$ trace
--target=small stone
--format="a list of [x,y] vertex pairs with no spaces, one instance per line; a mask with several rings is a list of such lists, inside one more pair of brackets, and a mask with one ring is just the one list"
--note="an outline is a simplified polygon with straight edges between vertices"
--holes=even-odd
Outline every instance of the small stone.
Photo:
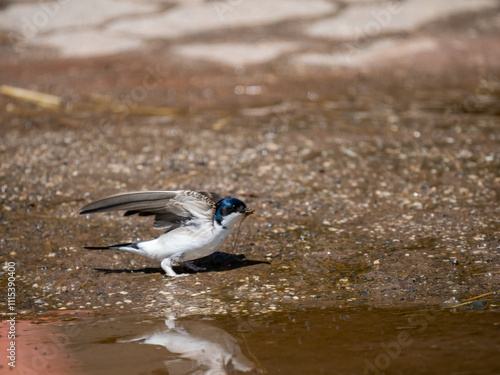
[[459,302],[457,298],[456,297],[452,297],[449,299],[444,301],[443,304],[446,307],[450,307],[459,304]]

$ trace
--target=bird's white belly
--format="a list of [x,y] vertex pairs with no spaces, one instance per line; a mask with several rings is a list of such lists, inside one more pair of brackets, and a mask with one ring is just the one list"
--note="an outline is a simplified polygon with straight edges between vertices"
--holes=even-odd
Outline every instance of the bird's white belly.
[[198,228],[193,229],[189,227],[183,227],[166,233],[154,240],[143,243],[143,248],[150,258],[160,260],[167,258],[172,257],[180,261],[188,261],[200,258],[211,254],[220,248],[227,239],[231,231],[220,228],[215,228],[211,227],[206,230],[201,230]]

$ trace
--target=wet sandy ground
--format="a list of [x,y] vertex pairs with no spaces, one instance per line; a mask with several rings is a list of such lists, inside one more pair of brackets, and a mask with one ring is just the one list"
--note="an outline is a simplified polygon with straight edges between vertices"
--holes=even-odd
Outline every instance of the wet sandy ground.
[[[0,82],[63,97],[64,111],[53,111],[4,96],[0,97],[1,260],[16,262],[17,284],[16,308],[21,317],[31,319],[67,310],[79,310],[97,318],[139,313],[153,320],[167,316],[220,316],[262,322],[304,312],[321,320],[321,311],[349,312],[366,308],[471,310],[479,315],[460,315],[457,322],[474,321],[484,312],[493,322],[499,305],[500,215],[500,72],[498,68],[498,25],[486,16],[487,27],[479,28],[483,19],[458,17],[443,25],[425,27],[422,34],[438,34],[439,52],[416,55],[357,70],[291,69],[284,57],[271,64],[253,65],[243,70],[211,63],[161,57],[150,51],[82,60],[3,54],[0,63]],[[78,217],[78,208],[95,199],[115,193],[148,189],[183,189],[210,190],[241,198],[257,212],[244,223],[238,243],[233,247],[234,236],[217,254],[198,262],[208,269],[180,279],[167,278],[157,264],[136,256],[114,252],[89,252],[81,248],[152,238],[157,235],[148,219],[124,218],[117,214]],[[489,336],[491,327],[478,335],[486,346],[498,349],[498,340]],[[168,107],[174,112],[150,117],[151,107]],[[477,357],[472,361],[492,370],[491,363]],[[109,103],[122,105],[120,112],[111,111]],[[2,273],[1,286],[6,287],[7,273]],[[448,41],[459,40],[459,48]]]
[[[222,81],[222,72],[216,70],[188,79],[193,70],[172,66],[172,77],[184,88],[176,90],[177,115],[150,117],[106,113],[93,109],[52,113],[2,97],[4,136],[2,140],[2,250],[6,260],[15,260],[20,284],[18,307],[28,313],[60,309],[94,309],[100,311],[139,311],[152,314],[237,313],[261,314],[271,311],[309,307],[453,305],[488,292],[487,303],[499,286],[499,178],[498,83],[492,74],[482,76],[473,86],[451,89],[432,87],[432,79],[421,83],[414,71],[402,71],[394,78],[408,86],[393,86],[385,69],[354,77],[319,75],[283,78],[271,73],[254,73],[264,92],[260,95],[234,95],[234,83],[242,83],[237,75]],[[132,255],[82,250],[83,245],[97,246],[150,238],[157,235],[148,219],[122,218],[118,213],[79,218],[77,208],[107,194],[146,189],[188,189],[211,190],[237,196],[257,211],[245,224],[235,249],[229,241],[220,253],[200,262],[209,270],[176,281],[165,277],[155,264]],[[84,63],[60,62],[73,67],[76,87],[84,93],[84,76],[95,73],[88,91],[109,79],[108,69],[118,68],[126,78],[138,73],[116,58],[102,71],[102,60]],[[39,64],[40,77],[52,76],[58,86],[66,78],[50,64]],[[150,95],[153,106],[168,100],[170,81]],[[467,111],[467,102],[477,100],[475,111]],[[491,90],[487,96],[477,96],[478,88]],[[69,98],[68,109],[77,99]]]

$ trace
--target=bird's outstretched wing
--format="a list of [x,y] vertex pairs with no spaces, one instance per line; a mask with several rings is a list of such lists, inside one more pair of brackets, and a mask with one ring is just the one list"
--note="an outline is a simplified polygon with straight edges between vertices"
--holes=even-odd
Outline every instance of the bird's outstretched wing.
[[101,199],[84,206],[80,210],[80,214],[87,214],[112,211],[126,211],[125,216],[137,214],[140,216],[155,216],[154,229],[165,229],[168,231],[179,227],[184,222],[186,222],[194,218],[204,220],[211,220],[215,211],[215,204],[224,197],[215,193],[189,191],[187,190],[180,190],[178,191],[153,191],[135,192],[120,194]]

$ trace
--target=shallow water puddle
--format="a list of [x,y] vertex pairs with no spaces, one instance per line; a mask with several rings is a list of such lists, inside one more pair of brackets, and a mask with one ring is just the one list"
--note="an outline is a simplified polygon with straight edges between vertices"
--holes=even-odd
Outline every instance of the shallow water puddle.
[[17,367],[13,374],[113,374],[266,374],[425,374],[429,373],[492,374],[500,372],[500,313],[495,311],[469,311],[455,312],[431,310],[412,311],[390,310],[328,310],[324,309],[277,314],[253,318],[221,316],[158,319],[138,316],[103,316],[54,322],[42,321],[38,323],[17,322]]

